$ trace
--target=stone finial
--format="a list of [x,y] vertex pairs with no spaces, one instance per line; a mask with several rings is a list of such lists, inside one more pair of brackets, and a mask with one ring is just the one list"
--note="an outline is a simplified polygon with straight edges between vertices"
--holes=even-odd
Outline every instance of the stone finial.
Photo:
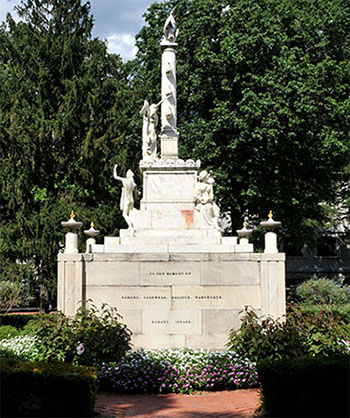
[[[79,252],[78,247],[78,234],[74,232],[67,232],[65,238],[65,246],[64,253],[67,254],[75,254]],[[73,210],[72,210],[69,221],[65,221],[61,222],[61,224],[64,228],[68,228],[74,231],[78,230],[82,227],[83,223],[82,222],[78,222],[74,220],[75,214]]]
[[61,224],[63,227],[68,228],[74,230],[79,230],[82,226],[83,224],[84,223],[75,221],[75,216],[76,216],[73,210],[72,210],[69,221],[62,221]]
[[84,230],[84,232],[87,236],[91,237],[95,237],[99,235],[100,234],[100,230],[98,230],[94,229],[94,222],[91,222],[90,227],[90,229],[88,230]]
[[239,230],[236,230],[237,233],[240,238],[247,238],[252,234],[253,230],[254,229],[247,229],[247,223],[245,220],[243,223],[243,228]]
[[271,209],[268,215],[268,220],[260,223],[261,226],[266,230],[265,239],[265,246],[264,253],[269,253],[271,254],[278,253],[277,242],[277,235],[273,231],[277,229],[281,226],[281,222],[273,220],[272,210]]
[[268,218],[270,218],[266,221],[260,222],[260,224],[265,230],[269,231],[277,229],[281,226],[281,222],[273,220],[272,210],[269,211]]

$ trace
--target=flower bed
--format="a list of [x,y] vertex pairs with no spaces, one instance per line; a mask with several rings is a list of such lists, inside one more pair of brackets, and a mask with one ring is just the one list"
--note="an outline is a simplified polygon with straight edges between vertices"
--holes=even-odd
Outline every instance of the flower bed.
[[229,390],[240,388],[258,387],[258,378],[255,363],[242,359],[233,351],[223,352],[213,352],[202,350],[166,350],[157,351],[147,350],[138,350],[130,353],[118,363],[103,363],[99,367],[98,382],[101,390],[110,390],[120,393],[190,393],[194,391],[206,391]]
[[37,337],[28,335],[23,336],[18,336],[6,339],[2,339],[0,342],[0,350],[8,350],[12,352],[23,359],[33,361],[37,360],[39,352],[37,346]]

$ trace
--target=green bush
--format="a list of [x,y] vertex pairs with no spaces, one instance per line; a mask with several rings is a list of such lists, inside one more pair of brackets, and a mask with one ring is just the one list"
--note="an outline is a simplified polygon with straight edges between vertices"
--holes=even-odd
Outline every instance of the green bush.
[[94,306],[90,310],[83,308],[79,310],[74,318],[69,318],[61,313],[55,314],[46,314],[38,315],[25,327],[25,331],[31,333],[37,337],[38,359],[42,361],[49,361],[56,360],[70,362],[81,365],[91,365],[97,362],[118,361],[131,349],[131,332],[125,325],[120,322],[120,317],[115,308],[108,308],[105,304],[99,313]]
[[348,324],[350,323],[350,304],[336,305],[313,305],[299,304],[298,306],[301,312],[306,315],[318,315],[322,312],[328,312],[332,314],[336,318],[340,321],[342,321]]
[[10,348],[0,347],[0,365],[4,364],[5,362],[9,364],[12,364],[20,360],[24,360],[26,359],[17,354],[12,350]]
[[3,326],[7,325],[12,326],[18,329],[22,329],[23,328],[32,320],[38,315],[36,314],[0,314],[0,325],[4,325]]
[[324,278],[318,278],[314,277],[304,282],[297,286],[296,292],[297,296],[301,299],[303,303],[310,305],[322,305],[324,304],[335,305],[350,304],[350,288],[339,283],[335,281]]
[[14,327],[9,325],[8,325],[4,326],[0,326],[0,340],[17,336],[21,333]]
[[350,334],[350,324],[343,321],[331,312],[327,311],[321,311],[316,314],[303,312],[298,306],[293,306],[288,312],[285,321],[276,321],[270,318],[259,318],[255,312],[246,308],[246,312],[242,320],[241,327],[237,330],[231,330],[228,345],[231,350],[235,350],[240,356],[246,356],[250,359],[258,362],[263,359],[297,358],[302,355],[328,355],[347,351],[341,340],[347,340]]
[[287,357],[297,357],[304,354],[304,349],[301,336],[298,329],[296,329],[292,323],[288,321],[284,322],[279,321],[275,321],[271,318],[261,318],[252,310],[246,308],[240,328],[230,331],[228,345],[230,349],[236,351],[239,355],[247,357],[256,362],[262,359],[269,359]]
[[258,364],[258,373],[262,390],[262,407],[267,416],[284,417],[349,417],[349,395],[350,391],[349,382],[349,356],[333,357],[318,357],[303,357],[296,359],[266,360]]
[[85,367],[75,367],[69,364],[57,363],[46,364],[42,363],[27,363],[26,362],[2,362],[0,366],[1,382],[1,408],[2,416],[11,417],[82,417],[93,416],[94,405],[96,393],[96,373],[94,369]]

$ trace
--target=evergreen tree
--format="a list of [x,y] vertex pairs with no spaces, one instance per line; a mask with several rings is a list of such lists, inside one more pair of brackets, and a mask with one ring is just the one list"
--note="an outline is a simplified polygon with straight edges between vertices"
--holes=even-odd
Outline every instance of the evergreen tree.
[[[180,151],[183,158],[201,158],[203,168],[214,170],[216,180],[216,195],[222,210],[231,212],[234,230],[241,226],[242,219],[247,214],[256,225],[272,208],[276,218],[283,222],[285,243],[300,246],[310,237],[317,226],[324,225],[328,218],[329,207],[335,204],[339,190],[347,193],[349,189],[342,186],[349,179],[350,129],[350,0],[172,0],[167,2],[152,4],[145,16],[146,24],[138,34],[137,68],[134,85],[144,89],[143,94],[156,100],[160,82],[160,42],[164,21],[174,5],[179,30],[177,63]],[[350,199],[348,193],[342,199]]]
[[125,73],[119,56],[108,54],[104,42],[91,38],[93,19],[90,13],[90,3],[77,0],[26,0],[16,9],[21,19],[17,24],[9,14],[0,29],[0,208],[0,272],[2,279],[20,279],[40,290],[42,306],[48,298],[55,304],[56,268],[56,258],[64,243],[64,233],[59,222],[67,219],[73,208],[86,228],[93,219],[100,230],[112,233],[121,219],[117,205],[120,189],[115,183],[112,177],[113,164],[117,161],[123,170],[128,159],[124,133],[128,125],[126,114],[129,110],[126,104],[129,95]]

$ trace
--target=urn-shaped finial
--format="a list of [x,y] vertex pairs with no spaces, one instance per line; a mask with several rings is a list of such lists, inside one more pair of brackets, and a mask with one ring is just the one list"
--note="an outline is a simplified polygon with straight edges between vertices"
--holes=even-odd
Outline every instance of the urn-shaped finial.
[[239,230],[236,230],[237,233],[239,237],[243,238],[247,238],[252,234],[253,230],[254,229],[247,229],[247,223],[245,220],[243,223],[243,228]]
[[75,216],[76,216],[73,210],[72,210],[69,221],[62,221],[61,224],[63,227],[72,229],[73,230],[79,230],[82,226],[83,224],[84,223],[75,221]]
[[272,210],[269,211],[268,218],[270,218],[266,221],[261,222],[260,224],[265,230],[270,231],[277,229],[281,226],[281,222],[279,221],[274,221],[273,218]]
[[100,230],[96,230],[94,227],[94,222],[91,222],[90,227],[90,229],[88,230],[84,230],[84,233],[90,237],[95,237],[99,235],[100,234]]

